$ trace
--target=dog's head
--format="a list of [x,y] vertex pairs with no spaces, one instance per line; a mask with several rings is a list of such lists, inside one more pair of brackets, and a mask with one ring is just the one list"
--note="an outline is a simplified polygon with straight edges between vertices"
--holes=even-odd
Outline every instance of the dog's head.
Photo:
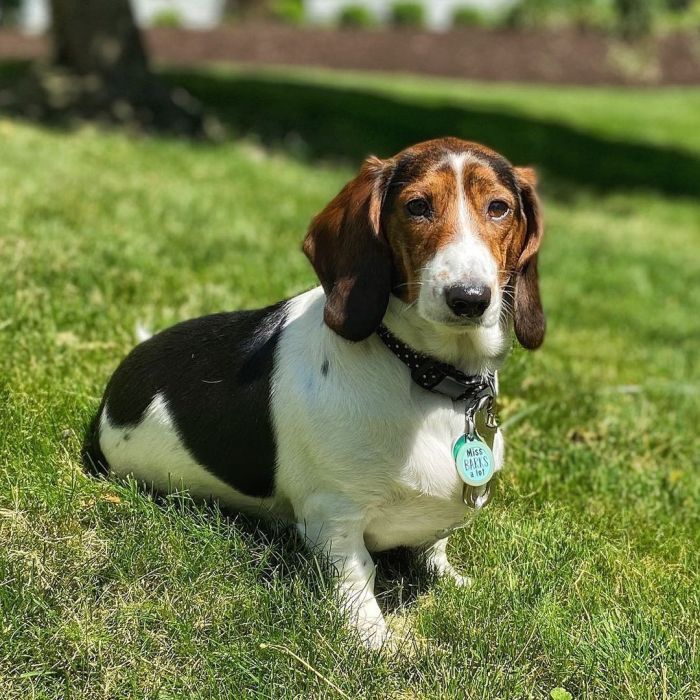
[[418,144],[385,161],[369,157],[360,172],[312,222],[303,247],[326,291],[325,322],[333,331],[350,340],[362,340],[374,332],[384,317],[391,293],[407,304],[427,323],[458,333],[496,326],[512,314],[516,337],[525,348],[535,349],[544,341],[545,325],[538,284],[537,257],[544,229],[532,169],[513,167],[504,157],[481,145],[450,137]]

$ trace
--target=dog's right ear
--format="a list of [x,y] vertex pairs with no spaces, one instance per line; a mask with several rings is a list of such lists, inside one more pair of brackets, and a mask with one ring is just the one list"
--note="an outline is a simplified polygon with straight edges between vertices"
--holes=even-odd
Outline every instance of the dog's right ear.
[[324,321],[334,331],[348,340],[359,341],[371,335],[381,323],[387,308],[391,287],[391,257],[389,247],[382,233],[381,224],[382,207],[393,168],[392,162],[369,157],[357,177],[347,184],[341,191],[312,222],[304,242],[303,249],[313,266],[326,294]]
[[536,191],[537,177],[535,171],[530,168],[516,168],[526,230],[523,246],[516,268],[514,303],[514,328],[517,339],[524,348],[532,350],[537,349],[543,342],[546,329],[546,320],[543,309],[540,294],[538,268],[538,254],[542,240],[544,228],[540,202]]

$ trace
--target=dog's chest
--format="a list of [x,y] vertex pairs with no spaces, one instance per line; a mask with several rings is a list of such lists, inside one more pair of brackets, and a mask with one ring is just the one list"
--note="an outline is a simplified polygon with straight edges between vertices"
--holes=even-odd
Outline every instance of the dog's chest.
[[453,498],[448,500],[414,492],[407,493],[405,497],[382,505],[372,510],[372,516],[368,521],[364,530],[364,537],[367,548],[371,551],[380,551],[402,546],[417,547],[429,545],[442,538],[458,527],[468,524],[475,512],[464,506],[459,498]]
[[458,525],[472,513],[462,500],[462,484],[451,452],[454,441],[464,433],[464,405],[427,391],[413,383],[407,370],[376,337],[355,345],[339,339],[322,325],[322,297],[292,320],[281,338],[272,400],[278,443],[277,484],[280,492],[293,504],[295,511],[303,513],[306,500],[324,498],[330,505],[327,516],[333,519],[362,520],[368,548],[376,550],[402,545],[416,546],[436,541],[442,531]]
[[392,464],[387,464],[387,483],[381,500],[370,510],[365,532],[366,545],[372,550],[388,549],[397,546],[417,546],[434,542],[445,530],[458,526],[473,513],[462,503],[462,483],[457,474],[451,451],[452,444],[463,426],[463,421],[455,411],[437,410],[421,420],[414,416],[413,430],[396,425],[396,431],[401,440],[409,441],[412,448]]
[[[316,392],[305,408],[286,415],[281,435],[279,475],[281,489],[294,488],[295,496],[291,499],[297,503],[309,491],[337,494],[341,502],[352,501],[364,523],[365,540],[369,549],[374,551],[401,546],[417,546],[434,542],[442,531],[459,525],[471,513],[462,500],[462,482],[457,473],[452,452],[453,443],[464,431],[463,407],[456,406],[448,399],[432,395],[415,385],[392,380],[391,374],[378,372],[372,378],[358,373],[358,381],[324,392]],[[307,458],[301,465],[297,461],[299,453]],[[304,389],[298,385],[294,395],[299,396]]]

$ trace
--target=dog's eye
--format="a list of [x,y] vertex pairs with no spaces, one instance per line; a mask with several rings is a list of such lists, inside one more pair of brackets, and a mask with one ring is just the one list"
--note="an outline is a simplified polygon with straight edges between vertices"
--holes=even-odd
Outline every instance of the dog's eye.
[[427,217],[430,213],[430,206],[427,200],[423,198],[417,198],[412,200],[411,200],[406,204],[406,208],[410,215],[416,217]]
[[510,211],[510,207],[505,201],[501,200],[494,200],[489,204],[488,211],[488,216],[493,219],[498,220],[503,219]]

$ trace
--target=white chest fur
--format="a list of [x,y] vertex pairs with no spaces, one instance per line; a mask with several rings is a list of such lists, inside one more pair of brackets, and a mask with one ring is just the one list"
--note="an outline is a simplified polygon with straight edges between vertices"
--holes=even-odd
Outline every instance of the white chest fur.
[[[380,550],[400,545],[417,546],[433,542],[443,530],[457,525],[471,513],[462,502],[462,483],[457,476],[451,452],[452,443],[464,430],[463,412],[450,399],[427,392],[413,383],[406,369],[375,336],[361,343],[349,343],[331,332],[322,322],[324,296],[320,288],[297,297],[290,304],[290,317],[278,347],[272,397],[273,415],[278,441],[277,497],[292,504],[298,522],[311,514],[326,521],[353,521],[361,526],[369,550]],[[498,469],[502,462],[503,444],[499,433],[493,446]]]

